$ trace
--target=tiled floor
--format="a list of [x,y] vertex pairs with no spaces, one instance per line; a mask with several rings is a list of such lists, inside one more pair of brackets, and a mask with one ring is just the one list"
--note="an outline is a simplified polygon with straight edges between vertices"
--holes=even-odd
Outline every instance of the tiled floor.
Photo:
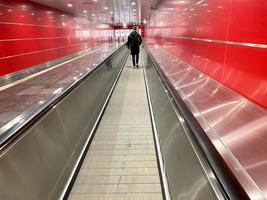
[[69,197],[70,200],[161,200],[162,196],[157,164],[156,159],[154,144],[146,95],[142,69],[130,69],[130,58],[128,60],[113,94],[89,150],[87,154]]

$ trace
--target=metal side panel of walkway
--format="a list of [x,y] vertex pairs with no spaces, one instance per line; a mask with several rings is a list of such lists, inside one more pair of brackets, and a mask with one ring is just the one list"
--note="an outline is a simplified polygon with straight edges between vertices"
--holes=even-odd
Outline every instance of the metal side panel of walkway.
[[131,69],[131,57],[129,57],[120,78],[114,91],[92,142],[84,160],[69,197],[70,200],[130,200],[162,200],[162,194],[152,131],[144,81],[142,68],[136,69]]

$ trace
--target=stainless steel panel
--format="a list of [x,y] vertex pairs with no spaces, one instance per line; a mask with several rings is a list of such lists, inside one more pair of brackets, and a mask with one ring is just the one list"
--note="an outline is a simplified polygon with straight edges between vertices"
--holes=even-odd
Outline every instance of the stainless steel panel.
[[[180,100],[183,100],[187,108],[194,116],[201,129],[206,132],[203,134],[196,134],[197,137],[205,138],[210,145],[209,148],[215,150],[221,161],[228,169],[220,177],[224,186],[227,190],[229,196],[233,196],[238,195],[243,196],[238,198],[233,197],[233,199],[266,199],[267,195],[267,175],[266,171],[267,167],[267,155],[266,134],[267,127],[266,118],[267,120],[266,110],[260,107],[249,100],[208,76],[175,55],[168,51],[168,47],[164,48],[159,48],[149,44],[149,49],[152,55],[156,58],[162,72],[168,80],[170,85],[173,89],[173,93],[180,96]],[[227,180],[233,180],[240,185],[232,192],[230,184]],[[265,87],[259,87],[255,94],[259,91]],[[208,158],[213,160],[212,155]]]
[[168,94],[158,75],[156,70],[146,52],[143,50],[145,70],[150,96],[152,104],[152,108],[156,124],[156,127],[160,145],[160,153],[163,159],[163,165],[167,177],[171,199],[184,200],[192,199],[197,200],[223,199],[225,198],[218,184],[210,180],[214,177],[206,159],[195,141],[185,123],[177,111],[175,110]]
[[71,173],[85,143],[90,134],[96,120],[110,90],[128,54],[127,48],[123,46],[105,63],[104,63],[80,85],[58,104],[27,132],[22,135],[11,147],[1,154],[0,161],[0,193],[1,199],[37,200],[58,199]]
[[1,114],[0,115],[0,141],[1,149],[3,148],[2,144],[16,135],[15,133],[31,121],[35,116],[39,115],[42,111],[59,98],[64,93],[83,79],[93,72],[99,64],[101,64],[104,59],[109,57],[119,46],[116,42],[94,51],[89,52],[48,69],[42,71],[19,81],[7,85],[1,88],[0,105]]

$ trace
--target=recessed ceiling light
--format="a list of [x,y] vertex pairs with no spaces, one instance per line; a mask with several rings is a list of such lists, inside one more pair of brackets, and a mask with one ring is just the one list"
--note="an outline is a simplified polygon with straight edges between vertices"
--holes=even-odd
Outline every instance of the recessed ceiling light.
[[83,13],[87,13],[87,10],[83,10]]
[[25,5],[20,6],[23,8],[24,8],[28,7]]
[[109,12],[112,14],[113,14],[113,11]]
[[136,2],[132,2],[131,5],[136,5]]
[[96,14],[92,14],[93,18],[95,15]]
[[104,7],[105,10],[108,10],[108,7]]
[[187,4],[189,2],[182,0],[174,3],[181,4]]
[[97,2],[99,0],[94,0],[92,1]]
[[68,7],[72,7],[73,5],[69,3],[70,4],[67,4]]
[[133,9],[133,12],[137,11],[135,10],[137,9]]

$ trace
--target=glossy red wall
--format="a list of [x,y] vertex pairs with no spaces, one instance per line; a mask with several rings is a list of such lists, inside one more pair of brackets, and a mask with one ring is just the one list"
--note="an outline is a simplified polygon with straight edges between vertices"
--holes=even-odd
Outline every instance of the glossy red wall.
[[153,11],[145,30],[147,43],[151,49],[156,44],[166,49],[173,54],[180,58],[237,92],[267,109],[267,44],[267,20],[266,16],[267,10],[267,0],[261,0],[256,1],[250,0],[204,0],[200,1],[194,0],[165,0],[157,10]]
[[79,51],[106,43],[113,32],[108,25],[94,23],[84,19],[75,17],[73,15],[28,1],[24,0],[0,0],[0,75],[3,75],[20,70],[48,61]]

